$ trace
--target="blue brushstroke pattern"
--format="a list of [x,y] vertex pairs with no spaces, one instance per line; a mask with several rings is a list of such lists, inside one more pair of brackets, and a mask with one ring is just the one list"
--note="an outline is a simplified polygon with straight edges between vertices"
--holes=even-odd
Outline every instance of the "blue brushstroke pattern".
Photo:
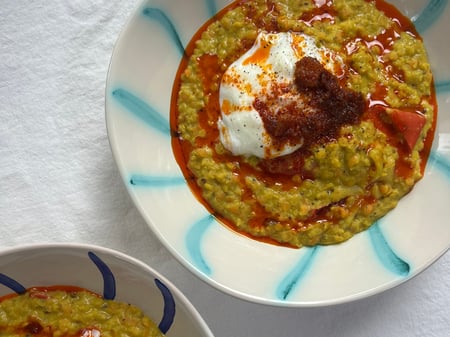
[[410,273],[410,268],[409,264],[396,255],[388,243],[379,227],[378,221],[368,229],[369,237],[376,254],[383,265],[387,269],[395,274],[402,276],[406,276]]
[[170,135],[170,129],[169,122],[158,112],[148,104],[138,97],[134,95],[128,91],[122,88],[118,88],[112,92],[113,98],[135,116],[146,123],[148,125],[166,135]]
[[0,273],[0,283],[9,288],[13,291],[18,294],[22,294],[26,292],[26,288],[20,284],[20,283],[4,274]]
[[116,285],[114,276],[112,272],[109,268],[96,254],[92,252],[88,252],[88,257],[92,260],[99,270],[103,278],[104,283],[103,296],[104,299],[113,300],[116,295]]
[[151,187],[156,188],[174,186],[184,184],[186,183],[184,177],[180,176],[169,177],[161,176],[152,176],[137,174],[132,174],[129,183],[134,186]]
[[213,223],[214,217],[210,214],[205,217],[201,219],[192,226],[189,230],[186,236],[186,241],[187,249],[190,255],[193,262],[197,268],[201,270],[204,274],[209,275],[211,274],[211,269],[205,261],[202,255],[201,250],[201,242],[205,233],[212,223]]
[[444,81],[436,83],[435,82],[435,86],[436,92],[437,94],[441,94],[450,92],[450,81]]
[[167,32],[171,38],[175,43],[180,54],[183,55],[185,54],[185,49],[176,29],[174,25],[167,15],[160,9],[151,7],[147,7],[143,9],[142,13],[146,18],[157,21]]
[[411,20],[414,24],[418,32],[421,34],[424,32],[437,21],[443,12],[448,3],[448,0],[431,0],[427,5],[422,11],[421,13],[413,17]]
[[218,11],[217,8],[216,4],[214,0],[205,0],[206,4],[207,9],[208,7],[209,14],[211,17],[215,15],[217,12]]
[[165,284],[162,283],[159,279],[155,279],[155,284],[159,289],[163,297],[164,303],[163,317],[160,322],[158,327],[160,331],[164,334],[166,334],[172,325],[173,323],[176,312],[176,304],[172,294]]
[[433,150],[430,154],[429,163],[443,172],[445,176],[449,178],[450,180],[450,159],[449,159],[438,153],[434,151]]
[[304,278],[311,266],[315,256],[316,256],[320,246],[317,246],[309,248],[302,248],[302,252],[306,251],[297,264],[293,269],[282,281],[277,288],[276,293],[277,298],[281,300],[286,300],[292,291],[298,286],[300,281]]

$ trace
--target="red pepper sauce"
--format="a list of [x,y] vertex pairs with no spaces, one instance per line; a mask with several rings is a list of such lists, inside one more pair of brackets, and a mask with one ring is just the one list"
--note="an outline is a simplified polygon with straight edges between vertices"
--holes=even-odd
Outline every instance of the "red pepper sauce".
[[[195,197],[214,215],[222,222],[235,231],[242,234],[264,242],[280,245],[278,241],[265,237],[255,237],[239,229],[232,223],[215,212],[203,198],[201,188],[197,185],[195,176],[187,169],[187,164],[192,145],[182,139],[178,133],[178,118],[177,101],[181,78],[195,47],[195,43],[211,23],[219,19],[227,12],[248,1],[235,1],[204,24],[193,37],[187,48],[176,75],[171,98],[171,105],[170,124],[172,132],[172,146],[175,158],[181,169]],[[201,127],[207,130],[206,137],[198,137],[196,146],[207,145],[213,147],[218,141],[219,134],[216,124],[220,115],[219,96],[218,90],[211,90],[214,84],[220,83],[216,78],[221,78],[226,68],[218,63],[218,58],[214,55],[203,55],[198,60],[205,96],[209,97],[207,106],[199,112],[199,122]],[[394,41],[402,31],[406,31],[417,38],[421,39],[410,20],[404,16],[393,6],[382,0],[375,0],[376,7],[395,22],[394,26],[378,36],[369,38],[358,38],[343,45],[343,52],[349,55],[354,51],[355,41],[364,43],[369,47],[378,46],[382,52],[389,52]],[[412,169],[407,161],[402,159],[407,157],[409,150],[398,138],[394,136],[395,131],[383,122],[382,113],[388,105],[385,101],[386,88],[380,86],[367,98],[366,109],[362,117],[363,120],[371,120],[377,128],[386,133],[391,141],[391,145],[398,149],[400,159],[397,163],[396,174],[405,178],[411,175]],[[217,162],[238,162],[239,171],[235,172],[235,176],[241,180],[241,186],[245,186],[244,178],[251,175],[268,184],[281,186],[283,190],[288,190],[298,185],[298,180],[292,179],[292,175],[271,174],[263,170],[258,170],[242,161],[237,157],[230,154],[221,154],[214,157]],[[334,24],[335,13],[331,0],[314,0],[315,6],[313,10],[303,14],[299,20],[309,27],[319,20]],[[421,152],[421,169],[423,173],[432,144],[436,122],[437,107],[434,89],[432,84],[431,102],[434,112],[433,124],[424,141],[424,148]],[[268,0],[266,12],[263,19],[259,18],[254,21],[261,30],[272,31],[278,31],[278,25],[274,19],[269,19],[276,14],[276,7],[272,1]],[[326,214],[331,205],[318,210],[306,221],[299,223],[282,223],[287,227],[297,230],[303,229],[314,223],[324,221],[334,221]],[[293,158],[288,158],[289,165],[298,165],[297,177],[301,180],[314,178],[310,173],[302,170],[304,159],[309,153],[308,149],[294,152]],[[255,227],[262,226],[271,221],[271,216],[260,203],[254,202],[253,212],[255,216],[250,220],[249,226]],[[385,67],[385,71],[401,82],[404,75],[390,63],[384,61],[380,63]],[[373,198],[365,196],[356,201],[352,208],[360,208],[365,205],[374,203]],[[250,189],[243,188],[243,200],[254,201],[255,197]],[[250,41],[241,41],[241,56],[254,44]],[[345,82],[346,75],[338,77],[342,86]],[[248,17],[252,18],[252,13],[248,11]],[[354,68],[350,72],[358,72]],[[409,107],[413,112],[415,107]]]

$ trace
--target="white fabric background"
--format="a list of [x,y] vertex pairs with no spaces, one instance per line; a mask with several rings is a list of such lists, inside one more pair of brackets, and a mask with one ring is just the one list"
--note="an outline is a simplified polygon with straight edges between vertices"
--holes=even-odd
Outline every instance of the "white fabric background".
[[52,242],[79,242],[95,244],[117,249],[140,259],[152,266],[174,282],[188,297],[203,316],[217,337],[325,336],[360,337],[441,337],[450,336],[450,254],[446,255],[419,276],[401,286],[379,295],[353,303],[324,308],[300,309],[267,307],[245,302],[221,293],[198,279],[172,258],[148,228],[129,198],[112,157],[107,137],[104,114],[104,91],[108,66],[114,43],[139,0],[66,0],[0,0],[0,249],[27,243]]

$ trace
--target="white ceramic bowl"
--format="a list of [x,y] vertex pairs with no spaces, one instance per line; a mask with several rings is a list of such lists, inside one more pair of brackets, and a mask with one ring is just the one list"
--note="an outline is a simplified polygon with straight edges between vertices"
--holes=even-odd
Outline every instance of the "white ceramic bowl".
[[425,43],[435,79],[439,113],[434,142],[424,177],[394,210],[368,230],[339,245],[312,248],[292,249],[265,244],[237,234],[219,223],[202,205],[191,192],[173,156],[169,123],[172,86],[185,47],[199,27],[231,0],[147,0],[142,2],[133,14],[119,38],[112,57],[106,90],[106,119],[111,148],[125,184],[137,207],[153,231],[176,258],[198,277],[228,294],[250,301],[265,304],[294,307],[327,305],[346,302],[366,297],[396,286],[417,275],[448,250],[450,243],[449,219],[450,211],[450,78],[448,34],[450,30],[450,4],[445,0],[392,1],[404,14],[413,20]]
[[74,244],[42,244],[23,246],[0,251],[0,296],[37,286],[68,285],[80,287],[90,290],[107,298],[133,304],[142,309],[160,328],[169,337],[213,337],[212,333],[197,311],[185,296],[168,280],[147,265],[125,254],[109,249],[90,245]]

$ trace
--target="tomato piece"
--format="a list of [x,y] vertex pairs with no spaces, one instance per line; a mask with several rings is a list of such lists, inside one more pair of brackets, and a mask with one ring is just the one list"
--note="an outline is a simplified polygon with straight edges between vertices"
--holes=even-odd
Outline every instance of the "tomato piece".
[[411,151],[416,144],[419,137],[424,126],[426,122],[426,119],[424,115],[415,112],[399,110],[394,110],[390,111],[389,115],[393,125],[398,132],[401,133],[408,146]]

